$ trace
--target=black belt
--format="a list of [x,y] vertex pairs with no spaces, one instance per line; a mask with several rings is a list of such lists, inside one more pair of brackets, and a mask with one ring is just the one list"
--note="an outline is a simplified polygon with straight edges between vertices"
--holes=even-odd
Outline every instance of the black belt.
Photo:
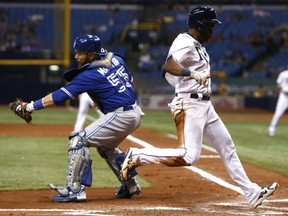
[[[190,98],[198,99],[199,97],[199,95],[197,94],[190,94]],[[203,95],[201,99],[202,100],[210,101],[208,100],[210,100],[210,96],[207,96]],[[176,92],[176,97],[178,95]]]
[[113,111],[110,112],[117,112],[122,111],[123,112],[133,110],[135,108],[136,104],[132,105],[129,105],[121,107],[118,108]]
[[[203,100],[209,101],[210,100],[210,96],[207,96],[203,95],[202,97],[202,101]],[[199,95],[197,94],[192,94],[191,93],[190,98],[193,98],[198,99],[199,97]]]
[[128,111],[133,109],[133,106],[131,105],[127,105],[129,106],[123,106],[123,111]]

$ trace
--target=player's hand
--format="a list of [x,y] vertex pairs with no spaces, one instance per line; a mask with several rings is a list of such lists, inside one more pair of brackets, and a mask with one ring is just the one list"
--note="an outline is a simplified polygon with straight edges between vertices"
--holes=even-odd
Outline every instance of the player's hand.
[[201,72],[191,71],[190,76],[191,78],[196,80],[197,83],[201,85],[205,85],[207,82],[207,81],[210,77],[210,75],[208,75],[205,73]]
[[24,102],[20,99],[16,99],[16,100],[10,103],[9,106],[12,111],[18,116],[25,120],[26,122],[30,124],[32,120],[32,111],[27,111],[29,110],[28,106],[29,107],[27,102]]

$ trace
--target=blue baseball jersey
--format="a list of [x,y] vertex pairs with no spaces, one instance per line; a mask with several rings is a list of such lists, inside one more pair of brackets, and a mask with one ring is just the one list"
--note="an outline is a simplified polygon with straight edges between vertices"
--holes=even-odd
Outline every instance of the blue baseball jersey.
[[70,98],[74,100],[78,95],[84,92],[87,92],[94,102],[98,105],[100,110],[105,114],[111,112],[120,107],[132,105],[136,102],[136,98],[132,84],[133,79],[129,70],[126,65],[124,59],[120,56],[116,55],[112,53],[108,53],[106,58],[100,60],[96,60],[88,65],[83,66],[85,69],[74,77],[69,84],[52,93],[52,97],[55,104],[59,104],[66,100]]

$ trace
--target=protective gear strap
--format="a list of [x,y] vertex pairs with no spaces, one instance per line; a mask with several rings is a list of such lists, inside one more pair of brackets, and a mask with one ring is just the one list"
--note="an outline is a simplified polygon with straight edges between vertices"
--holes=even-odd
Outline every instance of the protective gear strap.
[[86,70],[89,65],[89,63],[88,63],[84,65],[79,68],[73,68],[68,70],[63,73],[63,77],[65,81],[70,82],[80,73]]
[[81,180],[81,184],[87,186],[87,187],[91,187],[93,178],[92,171],[92,160],[90,159],[86,169],[85,170]]
[[88,68],[91,69],[89,68],[100,67],[105,67],[110,68],[112,65],[111,60],[113,56],[113,53],[112,52],[108,52],[108,53],[105,58],[104,58],[100,60],[96,60],[91,63]]
[[119,168],[117,163],[116,162],[115,157],[120,154],[123,153],[118,147],[114,149],[105,150],[99,147],[98,146],[97,150],[101,157],[105,159],[106,162],[114,173],[120,182],[121,182],[121,178],[120,174],[121,168]]

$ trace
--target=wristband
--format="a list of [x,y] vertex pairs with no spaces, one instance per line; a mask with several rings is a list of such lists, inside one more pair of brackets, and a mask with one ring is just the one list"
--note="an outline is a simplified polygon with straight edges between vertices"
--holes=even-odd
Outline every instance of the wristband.
[[33,105],[35,110],[43,109],[44,107],[43,102],[43,98],[40,99],[35,101]]
[[180,73],[182,77],[183,76],[190,76],[191,72],[188,68],[183,68]]
[[26,110],[26,111],[30,112],[34,111],[34,101],[31,101],[31,102],[27,104],[25,108]]

